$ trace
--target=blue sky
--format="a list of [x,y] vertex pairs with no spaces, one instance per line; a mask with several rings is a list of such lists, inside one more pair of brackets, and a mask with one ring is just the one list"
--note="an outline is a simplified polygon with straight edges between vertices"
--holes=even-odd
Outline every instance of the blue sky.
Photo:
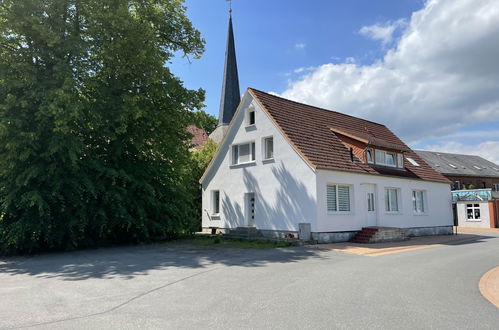
[[[296,1],[284,0],[234,0],[232,4],[235,39],[241,92],[248,87],[274,92],[288,98],[384,123],[414,148],[478,154],[499,163],[499,76],[499,70],[493,67],[499,54],[499,2],[492,0],[419,1],[415,0]],[[214,115],[218,114],[228,19],[228,3],[223,0],[187,0],[188,16],[206,41],[206,51],[200,60],[174,59],[172,66],[174,73],[180,77],[188,88],[202,88],[206,90],[206,111]]]

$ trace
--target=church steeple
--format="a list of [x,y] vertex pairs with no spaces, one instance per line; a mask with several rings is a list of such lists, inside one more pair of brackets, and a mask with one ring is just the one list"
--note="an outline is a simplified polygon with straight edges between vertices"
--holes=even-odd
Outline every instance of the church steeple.
[[238,75],[233,31],[231,9],[230,12],[227,45],[225,56],[225,61],[223,81],[220,106],[219,115],[219,126],[228,125],[232,118],[240,102],[240,95]]

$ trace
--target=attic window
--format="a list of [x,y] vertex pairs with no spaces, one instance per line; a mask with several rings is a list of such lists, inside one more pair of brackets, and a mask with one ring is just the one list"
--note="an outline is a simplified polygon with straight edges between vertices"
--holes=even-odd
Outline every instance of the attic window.
[[247,125],[250,126],[255,125],[255,112],[254,108],[250,108],[248,112]]
[[456,169],[457,169],[457,166],[454,165],[450,163],[448,165],[453,168]]
[[419,167],[421,166],[414,160],[414,159],[410,157],[406,157],[406,158],[409,162],[410,163],[414,166]]
[[373,153],[373,149],[369,148],[366,150],[366,154],[367,162],[370,164],[374,163]]

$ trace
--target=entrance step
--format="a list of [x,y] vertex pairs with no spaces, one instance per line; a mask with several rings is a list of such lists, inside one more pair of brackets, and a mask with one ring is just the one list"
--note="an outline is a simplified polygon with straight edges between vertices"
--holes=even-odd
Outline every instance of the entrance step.
[[387,242],[402,241],[407,239],[405,233],[404,229],[400,228],[390,227],[365,227],[355,235],[350,241],[354,243],[372,243]]

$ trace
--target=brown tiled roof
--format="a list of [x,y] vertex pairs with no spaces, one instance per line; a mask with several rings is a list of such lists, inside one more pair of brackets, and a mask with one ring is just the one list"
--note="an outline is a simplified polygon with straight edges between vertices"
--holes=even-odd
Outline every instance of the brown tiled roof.
[[[336,112],[296,102],[249,88],[249,91],[273,119],[285,136],[295,148],[314,168],[321,169],[341,170],[361,173],[399,176],[432,181],[450,183],[450,181],[433,169],[384,125]],[[416,167],[405,160],[405,167],[406,171],[394,169],[373,167],[366,164],[355,157],[351,162],[350,151],[333,131],[337,130],[367,140],[374,145],[389,147],[399,150],[405,150],[404,155],[412,158],[422,166]]]
[[208,135],[204,129],[201,129],[194,125],[190,125],[186,128],[188,132],[193,135],[191,141],[190,145],[191,143],[192,148],[198,150],[202,148],[208,139]]

